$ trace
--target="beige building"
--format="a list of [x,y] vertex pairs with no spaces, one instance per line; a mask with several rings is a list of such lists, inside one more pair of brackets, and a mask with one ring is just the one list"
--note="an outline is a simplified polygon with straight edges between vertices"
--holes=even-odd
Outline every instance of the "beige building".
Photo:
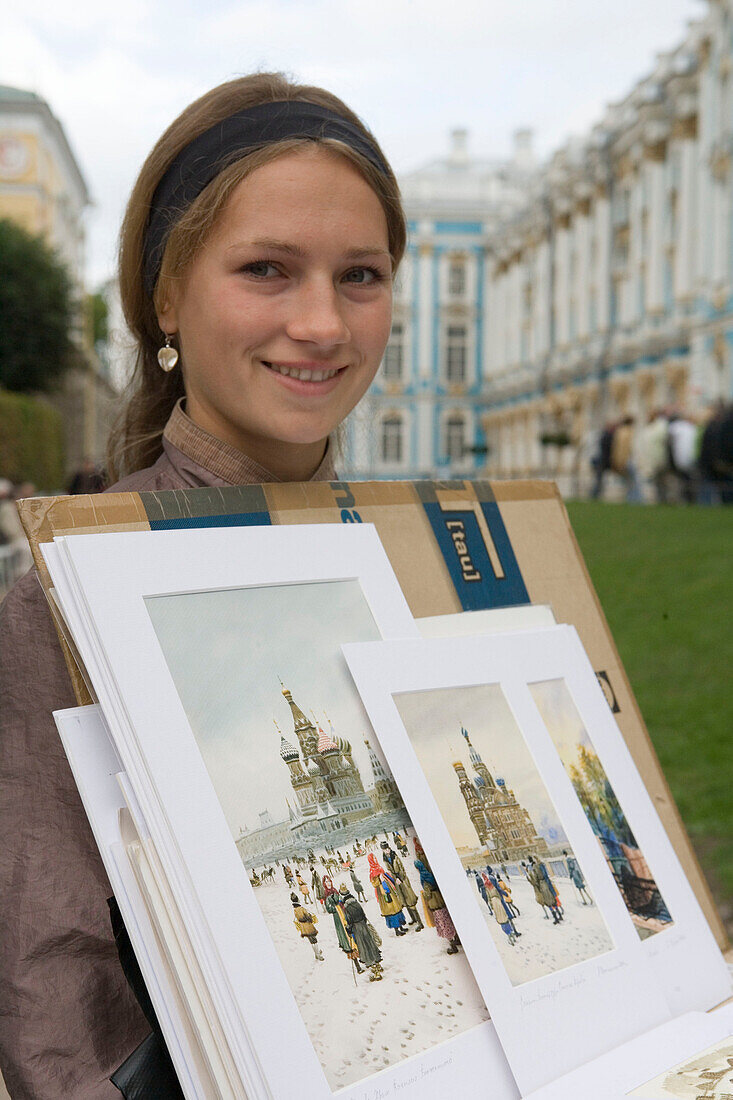
[[56,251],[68,270],[79,294],[83,293],[85,248],[84,213],[90,201],[87,187],[61,125],[45,101],[34,93],[0,85],[0,217],[11,218],[32,234],[44,236]]
[[64,417],[67,447],[67,466],[70,471],[78,467],[84,454],[100,462],[103,456],[116,395],[93,350],[85,313],[85,212],[90,200],[87,186],[61,124],[45,101],[33,92],[0,85],[0,218],[10,218],[31,233],[43,236],[54,249],[70,274],[77,306],[73,337],[80,351],[84,366],[70,370],[65,377],[61,391],[52,398]]

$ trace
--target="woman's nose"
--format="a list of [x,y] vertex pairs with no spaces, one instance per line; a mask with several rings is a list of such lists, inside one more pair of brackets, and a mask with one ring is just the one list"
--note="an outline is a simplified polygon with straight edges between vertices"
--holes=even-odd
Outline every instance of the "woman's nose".
[[315,279],[304,282],[293,300],[293,313],[287,325],[287,334],[294,340],[313,343],[325,348],[335,347],[350,340],[351,335],[343,314],[343,304],[337,289],[331,280]]

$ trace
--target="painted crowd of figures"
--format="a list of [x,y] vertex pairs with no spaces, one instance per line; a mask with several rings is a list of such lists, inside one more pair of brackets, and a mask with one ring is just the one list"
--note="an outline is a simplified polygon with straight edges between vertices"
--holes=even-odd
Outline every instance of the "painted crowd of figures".
[[[298,867],[294,872],[290,864],[283,864],[282,872],[291,891],[290,898],[293,908],[293,922],[302,939],[310,944],[317,961],[325,961],[319,945],[318,914],[305,907],[314,904],[331,917],[338,945],[353,965],[356,975],[369,971],[369,982],[383,979],[383,939],[363,908],[368,899],[350,856],[343,857],[337,854],[339,870],[349,873],[352,888],[345,884],[336,888],[330,874],[321,872],[315,859],[308,866],[308,875],[304,876]],[[422,915],[419,906],[420,899],[411,883],[403,858],[409,856],[407,841],[398,833],[393,833],[393,846],[387,839],[380,842],[381,863],[372,851],[367,851],[355,842],[354,855],[367,855],[369,883],[387,930],[399,939],[408,934],[411,926],[415,934],[431,928],[448,943],[447,954],[456,954],[460,947],[460,941],[443,898],[419,840],[414,838],[415,857],[413,864],[419,876]],[[323,857],[321,861],[326,866],[328,861]]]
[[[516,918],[521,916],[520,909],[513,903],[507,867],[502,863],[498,869],[487,865],[484,870],[474,869],[466,873],[473,874],[478,892],[506,936],[510,945],[514,946],[522,934],[517,927]],[[533,889],[535,901],[542,908],[544,917],[557,925],[563,921],[565,912],[555,883],[545,863],[534,857],[530,857],[529,862],[521,861],[521,872]],[[577,890],[583,905],[593,905],[583,874],[576,858],[563,849],[569,880]]]

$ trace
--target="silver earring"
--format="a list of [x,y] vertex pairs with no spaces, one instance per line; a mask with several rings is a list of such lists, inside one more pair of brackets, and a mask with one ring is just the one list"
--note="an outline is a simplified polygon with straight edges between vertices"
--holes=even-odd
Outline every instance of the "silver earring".
[[171,345],[171,335],[165,334],[165,345],[159,349],[157,356],[158,362],[163,371],[170,372],[177,364],[179,357],[178,351]]

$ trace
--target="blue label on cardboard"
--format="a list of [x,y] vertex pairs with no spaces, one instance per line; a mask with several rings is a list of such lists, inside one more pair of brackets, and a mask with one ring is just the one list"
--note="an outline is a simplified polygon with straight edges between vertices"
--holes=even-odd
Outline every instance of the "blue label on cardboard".
[[530,602],[526,588],[497,504],[492,502],[482,502],[478,505],[485,520],[491,546],[489,547],[474,510],[453,510],[434,501],[424,501],[423,505],[464,610],[475,610],[522,605]]

